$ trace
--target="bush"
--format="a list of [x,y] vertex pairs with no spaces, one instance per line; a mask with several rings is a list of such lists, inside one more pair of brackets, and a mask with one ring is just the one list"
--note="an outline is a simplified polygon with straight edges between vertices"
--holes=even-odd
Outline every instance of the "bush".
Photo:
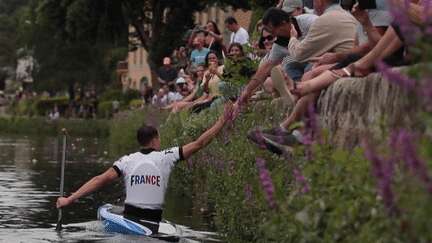
[[35,103],[36,110],[36,114],[40,116],[45,116],[52,110],[53,110],[56,104],[58,108],[60,113],[64,113],[67,109],[69,104],[69,98],[67,97],[54,97],[52,98],[41,98],[36,100]]
[[151,107],[146,107],[142,110],[136,111],[125,111],[120,114],[113,119],[110,124],[110,134],[109,138],[110,144],[110,153],[115,156],[121,156],[121,155],[135,151],[139,149],[139,145],[136,138],[136,132],[139,127],[145,123],[153,125],[159,128],[159,124],[165,119],[167,114]]
[[100,102],[116,100],[121,101],[123,96],[122,90],[118,89],[109,89],[107,90],[99,96],[99,100]]
[[142,99],[134,99],[130,101],[129,104],[129,108],[133,110],[134,109],[138,109],[142,108],[145,104]]
[[113,102],[109,100],[107,101],[103,101],[98,103],[98,109],[97,107],[98,113],[99,114],[97,114],[99,118],[111,118],[113,113],[112,103]]
[[20,134],[27,135],[31,134],[36,135],[42,134],[55,135],[60,134],[62,128],[66,128],[71,135],[78,136],[85,136],[104,137],[108,136],[109,128],[109,121],[103,120],[85,120],[61,119],[53,121],[50,121],[45,118],[41,117],[27,118],[29,117],[13,117],[11,118],[0,118],[0,133],[7,134]]

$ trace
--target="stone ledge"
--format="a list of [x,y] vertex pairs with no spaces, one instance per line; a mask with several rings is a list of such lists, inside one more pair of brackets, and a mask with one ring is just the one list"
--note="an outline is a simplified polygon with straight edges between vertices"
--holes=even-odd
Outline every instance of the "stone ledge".
[[[321,93],[317,104],[317,108],[319,113],[322,126],[330,131],[332,141],[337,145],[345,147],[352,147],[358,144],[361,135],[370,132],[381,135],[382,128],[406,126],[410,127],[415,125],[414,115],[418,109],[415,99],[410,98],[407,92],[401,89],[400,87],[385,80],[380,73],[373,73],[366,77],[362,78],[343,78],[338,80],[333,84]],[[396,70],[404,70],[404,67]]]

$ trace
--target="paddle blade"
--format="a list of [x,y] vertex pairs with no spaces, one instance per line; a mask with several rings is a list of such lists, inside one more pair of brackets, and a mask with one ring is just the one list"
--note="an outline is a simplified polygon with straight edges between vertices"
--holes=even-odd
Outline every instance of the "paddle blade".
[[60,207],[58,214],[58,219],[56,227],[56,231],[61,231],[62,229],[62,211]]

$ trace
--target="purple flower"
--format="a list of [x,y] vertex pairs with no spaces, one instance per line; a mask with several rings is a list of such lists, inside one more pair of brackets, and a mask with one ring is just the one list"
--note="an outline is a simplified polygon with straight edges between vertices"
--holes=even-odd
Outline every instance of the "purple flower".
[[245,199],[248,203],[249,202],[252,200],[252,186],[250,184],[246,184],[244,187]]
[[306,145],[305,147],[306,157],[308,160],[312,160],[312,152],[311,147],[312,143],[316,140],[321,144],[322,144],[320,133],[320,131],[318,123],[314,105],[312,104],[308,106],[308,108],[307,113],[305,121],[305,128],[303,134],[302,143]]
[[298,183],[302,185],[302,189],[301,191],[302,193],[306,193],[310,191],[310,189],[309,185],[307,181],[300,171],[299,169],[295,168],[293,170],[293,174],[296,181]]
[[378,193],[383,200],[384,204],[391,214],[399,212],[395,204],[393,192],[391,187],[394,168],[394,164],[392,159],[386,161],[378,156],[373,148],[365,141],[363,141],[363,145],[365,156],[372,164],[372,173],[374,177],[375,177],[377,181],[377,185]]
[[427,28],[426,26],[425,34],[432,36],[432,26],[428,26]]
[[431,5],[431,0],[423,0],[423,6],[424,10],[423,15],[424,13],[424,18],[426,21],[426,23],[430,23],[430,20],[427,18],[431,16],[429,16],[429,12]]
[[266,161],[265,160],[261,158],[257,158],[256,161],[257,169],[258,167],[259,177],[260,181],[265,193],[266,199],[268,204],[271,209],[275,209],[277,206],[275,199],[275,191],[272,180],[270,174],[265,165]]
[[416,42],[420,35],[420,29],[410,21],[406,10],[407,10],[410,3],[410,1],[405,0],[405,8],[400,8],[396,5],[392,4],[389,4],[390,12],[392,14],[394,21],[399,27],[408,44],[412,44]]
[[415,139],[412,134],[405,130],[401,130],[399,133],[399,151],[401,151],[401,156],[404,161],[407,168],[424,182],[429,192],[432,193],[432,181],[428,173],[427,167],[424,161],[419,158],[413,140]]
[[412,91],[414,90],[416,85],[416,81],[400,73],[389,68],[386,64],[382,62],[379,62],[376,64],[379,71],[381,71],[383,75],[387,78],[389,82],[394,83],[400,86],[406,90],[408,91]]

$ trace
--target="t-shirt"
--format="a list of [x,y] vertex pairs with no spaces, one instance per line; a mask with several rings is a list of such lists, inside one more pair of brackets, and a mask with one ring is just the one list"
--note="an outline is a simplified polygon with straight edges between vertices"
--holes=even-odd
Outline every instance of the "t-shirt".
[[201,50],[195,49],[191,52],[191,56],[190,59],[192,63],[192,64],[196,66],[200,64],[204,64],[205,62],[206,55],[208,54],[209,50],[208,48],[202,48]]
[[[164,195],[166,191],[170,174],[176,162],[183,159],[183,154],[182,147],[175,147],[161,151],[155,151],[151,149],[144,149],[139,152],[134,153],[121,157],[118,161],[114,162],[113,167],[115,169],[119,176],[123,177],[126,188],[126,198],[125,203],[143,209],[162,209],[164,201]],[[149,170],[145,171],[138,169],[141,165],[145,168],[149,168]]]
[[327,8],[322,15],[317,18],[310,27],[309,32],[302,41],[293,36],[290,39],[288,47],[290,55],[298,62],[307,62],[314,57],[320,56],[327,52],[334,52],[338,53],[345,52],[353,48],[355,40],[357,20],[349,13],[336,4],[333,4]]
[[167,82],[171,82],[175,80],[177,77],[177,73],[176,69],[170,66],[169,67],[165,66],[163,66],[159,68],[158,73],[159,77],[163,80]]
[[242,27],[241,27],[236,31],[238,32],[232,32],[230,38],[230,44],[233,43],[239,43],[242,45],[249,43],[249,35],[247,31]]
[[[284,37],[278,37],[278,38],[273,45],[269,55],[268,60],[276,64],[280,64],[283,60],[283,63],[289,63],[294,61],[294,59],[289,56],[288,44],[289,40],[284,41],[278,40]],[[317,15],[311,14],[303,14],[295,17],[296,19],[301,32],[302,32],[302,36],[298,40],[303,40],[308,33],[310,28],[310,27],[318,17]]]
[[[389,11],[373,9],[366,10],[368,13],[369,18],[371,22],[374,27],[385,27],[390,25],[393,20],[391,15]],[[359,45],[366,43],[368,40],[367,34],[365,32],[361,24],[359,23],[357,27],[357,35],[359,43]]]
[[295,18],[297,21],[299,28],[302,33],[302,35],[299,39],[299,40],[303,40],[309,31],[310,27],[318,17],[317,15],[313,14],[312,14],[307,13],[296,16]]
[[178,92],[169,92],[167,96],[166,95],[167,99],[167,103],[169,104],[173,102],[178,101],[183,99],[183,96]]

